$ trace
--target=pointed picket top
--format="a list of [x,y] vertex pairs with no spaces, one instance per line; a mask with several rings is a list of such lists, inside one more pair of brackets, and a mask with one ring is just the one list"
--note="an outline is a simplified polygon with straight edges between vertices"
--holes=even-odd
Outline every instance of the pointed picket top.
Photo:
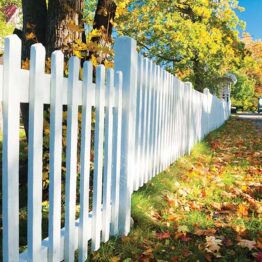
[[75,223],[76,201],[76,190],[77,168],[77,150],[78,128],[78,116],[77,93],[77,83],[79,80],[80,60],[76,57],[71,57],[69,60],[69,75],[68,79],[67,102],[68,107],[67,120],[67,137],[66,160],[66,197],[65,220],[65,247],[64,251],[65,261],[74,261],[75,243]]
[[27,230],[28,234],[28,248],[29,260],[36,261],[41,259],[42,228],[41,229],[42,219],[42,194],[38,194],[42,191],[42,150],[43,138],[42,134],[43,130],[43,107],[42,94],[43,90],[42,86],[45,67],[45,49],[42,44],[35,44],[31,46],[30,54],[29,93],[29,131],[28,154],[28,226]]
[[92,83],[93,77],[93,67],[92,62],[88,61],[84,63],[83,76],[83,86],[82,99],[83,103],[82,112],[82,120],[81,141],[80,164],[80,206],[79,229],[79,239],[78,246],[79,250],[78,261],[83,262],[87,260],[88,256],[88,236],[91,232],[91,223],[88,223],[89,207],[89,194],[90,164],[90,159],[91,137],[91,113],[92,105],[91,107],[92,96],[94,92]]
[[59,261],[60,257],[60,249],[61,241],[60,237],[61,223],[61,173],[62,151],[62,100],[64,89],[63,85],[64,63],[64,54],[60,51],[56,51],[52,53],[51,60],[51,87],[50,94],[51,94],[50,101],[50,162],[50,174],[49,181],[50,179],[49,190],[49,202],[50,206],[49,211],[49,236],[50,242],[48,252],[49,261]]
[[5,38],[4,62],[3,75],[3,124],[3,164],[2,168],[3,210],[3,261],[19,261],[19,194],[15,192],[19,192],[19,115],[19,85],[17,85],[17,80],[16,76],[18,75],[21,65],[21,41],[15,34]]
[[101,231],[101,219],[102,211],[101,213],[102,199],[102,188],[103,166],[103,154],[104,132],[104,116],[105,94],[105,69],[104,65],[99,65],[97,68],[97,76],[95,98],[96,113],[95,136],[94,163],[94,175],[93,198],[93,206],[92,229],[92,250],[97,251],[100,247],[100,243],[101,239],[100,235]]

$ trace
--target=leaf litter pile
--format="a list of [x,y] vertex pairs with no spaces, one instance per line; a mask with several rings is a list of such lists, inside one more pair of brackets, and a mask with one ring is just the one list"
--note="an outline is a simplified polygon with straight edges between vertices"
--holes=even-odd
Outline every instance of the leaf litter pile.
[[91,254],[91,261],[174,261],[262,261],[262,188],[261,184],[262,176],[262,130],[257,128],[251,121],[231,118],[223,127],[212,133],[202,142],[195,146],[190,156],[183,157],[167,170],[156,177],[132,196],[132,217],[134,221],[134,227],[128,236],[120,238],[113,238],[107,243],[102,245],[99,251]]

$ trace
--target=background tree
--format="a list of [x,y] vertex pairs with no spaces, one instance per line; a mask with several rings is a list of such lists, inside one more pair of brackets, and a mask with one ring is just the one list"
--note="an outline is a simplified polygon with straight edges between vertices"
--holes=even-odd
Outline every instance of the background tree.
[[241,9],[237,4],[237,1],[223,0],[218,2],[209,0],[170,0],[166,1],[162,0],[147,0],[139,1],[131,0],[122,5],[122,11],[119,10],[115,25],[119,34],[128,35],[136,38],[141,49],[145,55],[153,58],[159,63],[166,67],[169,71],[176,74],[182,79],[191,81],[197,90],[203,90],[206,86],[216,92],[215,80],[221,77],[233,67],[237,66],[242,58],[244,50],[244,45],[239,41],[237,27],[244,25],[238,18],[234,10]]

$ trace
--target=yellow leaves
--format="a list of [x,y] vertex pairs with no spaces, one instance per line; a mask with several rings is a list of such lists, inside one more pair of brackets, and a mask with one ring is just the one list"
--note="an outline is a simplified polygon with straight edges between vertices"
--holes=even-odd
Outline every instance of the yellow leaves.
[[88,39],[91,40],[93,38],[97,37],[101,37],[103,33],[103,30],[101,29],[93,29],[88,35]]
[[114,66],[114,62],[112,61],[105,60],[105,63],[104,64],[106,69],[111,68],[115,67]]
[[115,17],[117,18],[124,15],[128,12],[127,7],[127,5],[129,1],[128,0],[124,0],[122,1],[117,1],[117,8]]
[[73,55],[76,56],[81,59],[82,57],[83,59],[83,57],[80,51],[78,50],[73,50]]
[[29,32],[31,33],[27,33],[26,36],[26,40],[36,40],[37,39],[35,33],[33,32]]
[[111,262],[117,262],[121,261],[120,257],[119,256],[115,256],[111,258],[110,261]]
[[242,203],[241,203],[238,208],[237,213],[239,216],[244,217],[248,216],[248,212],[249,208],[246,204]]
[[67,25],[68,30],[70,30],[72,32],[76,33],[76,32],[80,33],[83,32],[83,29],[77,24],[73,21],[72,20],[68,22]]
[[25,61],[24,59],[22,62],[22,69],[30,70],[29,69],[30,65],[30,61],[27,57]]
[[97,58],[93,55],[91,57],[91,61],[94,67],[95,65],[95,67],[98,66]]

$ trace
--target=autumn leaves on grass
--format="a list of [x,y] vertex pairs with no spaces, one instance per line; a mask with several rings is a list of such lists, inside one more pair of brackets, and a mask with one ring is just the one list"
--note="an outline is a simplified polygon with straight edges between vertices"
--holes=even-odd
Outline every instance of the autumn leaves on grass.
[[[129,236],[114,241],[104,245],[101,250],[93,255],[93,260],[126,261],[217,261],[262,261],[262,207],[261,203],[262,145],[262,138],[261,133],[251,122],[232,118],[225,126],[209,135],[205,141],[196,145],[190,156],[183,157],[167,170],[158,176],[137,192],[132,195],[132,216],[135,222],[134,227]],[[102,256],[107,253],[107,257]]]
[[[199,248],[206,252],[206,259],[211,261],[212,257],[218,258],[224,256],[220,251],[226,248],[231,250],[232,255],[236,246],[247,249],[254,258],[260,261],[262,253],[258,251],[262,248],[261,228],[262,229],[261,217],[262,213],[261,195],[262,153],[262,139],[261,134],[250,122],[233,119],[221,130],[213,134],[208,137],[208,142],[211,147],[210,155],[202,154],[196,154],[178,161],[177,165],[179,165],[182,172],[178,175],[178,180],[175,184],[177,188],[173,192],[169,192],[164,198],[168,205],[167,209],[161,213],[161,217],[166,219],[162,221],[168,228],[172,228],[173,233],[169,231],[155,234],[159,240],[170,238],[184,242],[192,241],[196,237],[205,237],[205,243],[200,244]],[[192,213],[198,214],[193,218]],[[231,230],[232,234],[228,234]]]

